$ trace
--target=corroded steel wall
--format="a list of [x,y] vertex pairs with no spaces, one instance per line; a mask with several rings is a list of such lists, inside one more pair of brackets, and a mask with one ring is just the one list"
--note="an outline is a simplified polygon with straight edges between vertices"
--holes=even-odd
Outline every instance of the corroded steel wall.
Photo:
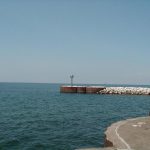
[[104,87],[92,87],[88,86],[90,87],[86,87],[86,93],[92,94],[97,93],[102,90],[106,88]]
[[77,93],[86,93],[86,87],[77,87]]
[[65,93],[84,93],[91,94],[95,94],[104,89],[105,89],[105,87],[87,86],[88,87],[84,86],[61,86],[60,88],[60,92]]
[[71,86],[61,86],[60,88],[60,92],[65,93],[77,93],[77,87]]

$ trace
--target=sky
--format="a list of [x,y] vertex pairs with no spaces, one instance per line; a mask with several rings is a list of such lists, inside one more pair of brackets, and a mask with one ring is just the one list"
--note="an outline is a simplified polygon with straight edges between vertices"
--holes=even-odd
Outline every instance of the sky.
[[150,0],[67,0],[12,0],[8,0],[6,1],[0,1],[0,82],[25,82],[48,83],[70,83],[70,74],[74,74],[74,83],[107,84],[150,84],[150,4]]

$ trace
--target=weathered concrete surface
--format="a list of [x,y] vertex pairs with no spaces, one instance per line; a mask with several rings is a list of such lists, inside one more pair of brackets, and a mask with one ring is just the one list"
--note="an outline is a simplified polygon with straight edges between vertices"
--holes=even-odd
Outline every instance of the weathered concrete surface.
[[115,148],[123,150],[150,150],[150,117],[142,117],[140,118],[130,119],[123,121],[118,122],[113,124],[109,127],[105,133],[106,135],[106,139],[111,142],[113,143],[114,148]]
[[79,150],[116,150],[113,148],[86,148],[84,149],[76,149]]
[[[77,149],[80,150],[150,150],[150,117],[139,117],[141,118],[129,119],[122,121],[120,121],[111,125],[112,126],[108,127],[105,133],[106,135],[105,146],[112,146],[113,147],[97,148],[93,148]],[[108,145],[107,144],[108,142]]]

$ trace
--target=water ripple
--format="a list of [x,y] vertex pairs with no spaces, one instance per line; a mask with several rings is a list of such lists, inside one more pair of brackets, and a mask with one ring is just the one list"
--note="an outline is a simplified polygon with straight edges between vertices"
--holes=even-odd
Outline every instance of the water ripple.
[[147,115],[149,111],[150,105],[150,98],[147,96],[104,95],[60,94],[59,91],[59,85],[55,84],[22,84],[0,83],[0,149],[3,150],[66,150],[72,150],[76,148],[87,147],[98,147],[103,146],[104,138],[104,132],[109,125],[114,122],[122,119],[139,116]]

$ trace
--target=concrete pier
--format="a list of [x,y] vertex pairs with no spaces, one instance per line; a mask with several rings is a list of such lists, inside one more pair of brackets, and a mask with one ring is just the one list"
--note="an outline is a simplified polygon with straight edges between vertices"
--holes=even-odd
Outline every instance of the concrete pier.
[[67,93],[77,93],[77,87],[71,86],[61,86],[60,88],[60,92]]
[[77,93],[81,93],[85,94],[86,92],[86,87],[84,86],[78,86],[77,89]]
[[80,150],[150,150],[150,117],[141,117],[139,118],[129,119],[122,121],[116,122],[118,123],[114,123],[109,127],[108,127],[105,133],[106,137],[105,142],[105,147],[103,148],[93,148],[77,149]]
[[127,119],[129,120],[120,121],[111,125],[107,130],[105,133],[106,135],[106,141],[109,141],[109,143],[112,143],[113,147],[117,149],[132,150],[150,150],[150,117],[140,117],[142,118]]
[[96,94],[101,91],[107,88],[103,87],[97,86],[89,86],[87,87],[86,88],[86,93],[93,94],[91,93],[96,93]]
[[94,94],[98,93],[100,91],[105,89],[105,87],[99,86],[61,86],[60,88],[60,92],[65,93],[81,93]]
[[150,95],[150,88],[142,87],[110,87],[94,86],[68,86],[64,85],[66,86],[61,86],[60,88],[60,92],[65,93],[79,93],[96,94],[110,94],[127,95]]
[[109,147],[107,148],[91,148],[79,149],[75,149],[78,150],[116,150],[113,148]]

